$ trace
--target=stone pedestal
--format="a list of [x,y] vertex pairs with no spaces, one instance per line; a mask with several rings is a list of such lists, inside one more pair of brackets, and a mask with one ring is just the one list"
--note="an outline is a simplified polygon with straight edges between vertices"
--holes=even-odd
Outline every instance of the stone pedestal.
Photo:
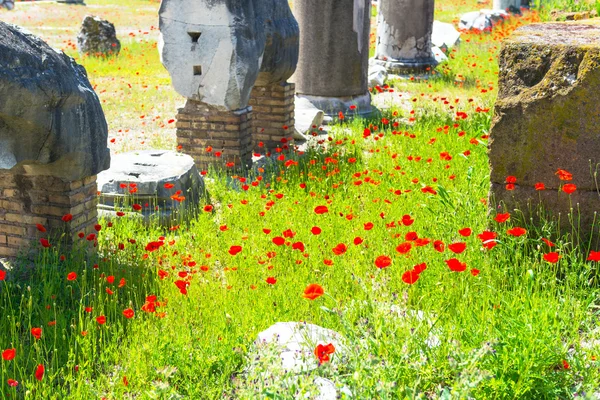
[[263,86],[255,86],[252,91],[249,104],[252,108],[252,144],[254,150],[259,150],[258,143],[261,142],[265,145],[261,148],[270,150],[283,146],[282,139],[285,138],[286,142],[292,139],[295,121],[294,116],[294,100],[295,86],[291,83],[284,82]]
[[[298,95],[307,99],[326,114],[325,122],[337,117],[341,111],[347,118],[356,115],[368,115],[372,113],[368,88],[368,67],[371,0],[303,0],[294,2],[294,14],[300,26],[300,50],[297,70],[290,80],[296,84],[296,91]],[[356,109],[349,107],[356,104]]]
[[[14,174],[6,171],[0,171],[0,257],[12,258],[21,254],[30,256],[29,247],[38,246],[40,238],[46,238],[54,246],[60,244],[67,247],[77,240],[82,240],[77,236],[81,232],[88,234],[94,232],[94,226],[97,222],[97,191],[96,176],[89,177],[81,180],[72,181],[46,176],[31,176]],[[62,217],[67,214],[72,214],[72,221],[64,222]],[[37,224],[43,225],[47,232],[42,233],[37,228]]]
[[[500,67],[498,93],[490,135],[489,152],[491,179],[490,204],[504,206],[509,211],[519,208],[528,219],[531,214],[528,209],[542,205],[545,211],[556,218],[560,216],[561,228],[570,231],[570,224],[567,215],[573,207],[582,233],[589,233],[596,213],[600,211],[600,197],[596,173],[600,164],[600,115],[598,111],[600,75],[600,21],[588,20],[575,22],[535,24],[520,28],[504,41],[499,58]],[[556,172],[561,169],[572,173],[572,180],[561,180]],[[514,190],[506,190],[506,176],[514,176],[516,180]],[[576,191],[570,194],[562,190],[565,184],[575,184]],[[537,183],[543,183],[546,190],[535,190]]]
[[435,57],[431,49],[431,36],[433,28],[434,12],[434,0],[380,0],[378,17],[377,44],[374,63],[385,66],[390,73],[399,74],[405,73],[422,72],[437,64]]
[[235,168],[250,167],[252,160],[252,112],[250,107],[234,111],[225,111],[198,101],[188,99],[184,107],[178,110],[176,127],[177,143],[181,147],[181,151],[193,157],[198,169],[205,170],[211,165],[215,167],[224,167],[231,162]]
[[522,4],[521,0],[494,0],[493,3],[493,9],[496,10],[507,10],[510,6],[514,7],[518,9],[520,9],[520,8]]

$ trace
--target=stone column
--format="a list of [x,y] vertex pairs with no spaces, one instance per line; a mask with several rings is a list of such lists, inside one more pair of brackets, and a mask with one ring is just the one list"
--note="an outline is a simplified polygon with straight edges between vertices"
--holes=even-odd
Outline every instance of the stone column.
[[372,110],[368,88],[368,68],[371,0],[303,0],[294,2],[294,13],[300,26],[300,51],[297,70],[290,80],[296,84],[297,96],[305,98],[326,114],[325,121],[328,122],[337,117],[340,111],[346,116],[371,114]]
[[377,44],[374,63],[385,66],[390,73],[407,73],[424,71],[429,67],[434,67],[437,63],[431,48],[431,38],[434,16],[434,0],[379,0]]
[[510,7],[512,6],[517,8],[519,10],[522,4],[521,0],[494,0],[493,3],[493,9],[496,10],[506,10]]

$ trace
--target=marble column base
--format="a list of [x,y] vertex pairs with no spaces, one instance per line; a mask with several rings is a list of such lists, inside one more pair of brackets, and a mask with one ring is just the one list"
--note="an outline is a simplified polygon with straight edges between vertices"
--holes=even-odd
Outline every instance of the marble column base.
[[[372,106],[370,93],[368,92],[362,95],[347,97],[330,97],[306,95],[298,93],[297,97],[305,99],[313,105],[324,112],[323,124],[327,125],[339,119],[339,112],[342,112],[346,121],[356,117],[367,118],[379,112],[376,108]],[[352,107],[350,106],[356,106],[356,108]]]
[[413,61],[403,60],[393,60],[395,59],[382,60],[374,58],[370,60],[371,64],[384,66],[390,74],[395,74],[399,75],[413,73],[422,73],[427,71],[427,67],[433,69],[438,63],[433,56],[430,60],[417,60]]

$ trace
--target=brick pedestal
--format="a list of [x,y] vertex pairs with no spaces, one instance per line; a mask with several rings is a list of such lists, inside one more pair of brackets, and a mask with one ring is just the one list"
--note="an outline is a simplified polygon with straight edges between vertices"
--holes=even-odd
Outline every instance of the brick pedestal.
[[[292,83],[285,82],[266,86],[255,86],[252,91],[249,105],[252,106],[253,116],[252,139],[253,150],[259,150],[258,143],[262,142],[265,148],[271,150],[283,146],[281,138],[291,138],[294,130],[294,105],[295,85]],[[283,128],[287,126],[287,130]]]
[[[20,254],[30,255],[30,246],[39,246],[39,239],[43,237],[48,239],[52,245],[58,244],[57,240],[64,232],[63,243],[68,246],[75,240],[79,240],[78,233],[83,231],[86,235],[94,231],[94,226],[97,222],[97,193],[96,176],[89,177],[82,180],[72,181],[67,181],[57,178],[45,176],[30,176],[13,174],[8,172],[0,172],[0,257],[15,257]],[[62,217],[67,214],[72,214],[73,218],[70,222],[63,222]],[[48,232],[42,233],[37,229],[36,224],[42,224]]]
[[[222,167],[229,163],[233,163],[235,167],[245,167],[250,166],[252,161],[251,134],[251,125],[252,113],[250,107],[241,110],[231,111],[220,111],[206,104],[188,99],[185,106],[178,110],[176,128],[177,142],[183,152],[193,157],[197,167],[201,170],[205,170],[209,166]],[[211,147],[211,152],[206,150]]]

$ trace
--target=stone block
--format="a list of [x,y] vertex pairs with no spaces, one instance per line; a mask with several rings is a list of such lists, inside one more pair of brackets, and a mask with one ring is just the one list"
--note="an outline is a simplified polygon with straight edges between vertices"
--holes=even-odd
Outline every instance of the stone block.
[[[500,54],[499,90],[490,134],[489,155],[491,170],[491,199],[502,199],[510,209],[528,201],[541,205],[553,215],[567,215],[569,200],[574,201],[581,196],[582,217],[589,222],[595,211],[600,211],[597,195],[596,172],[600,164],[600,138],[598,134],[600,93],[597,89],[600,81],[600,21],[587,21],[537,24],[521,27],[503,43]],[[520,199],[518,191],[507,194],[503,186],[507,176],[514,176],[524,197]],[[570,183],[577,185],[577,191],[570,196],[559,191],[560,185]],[[561,181],[557,175],[559,168],[572,173],[572,181]],[[548,190],[530,196],[536,183],[543,183]],[[547,193],[558,193],[561,200],[555,200]]]

